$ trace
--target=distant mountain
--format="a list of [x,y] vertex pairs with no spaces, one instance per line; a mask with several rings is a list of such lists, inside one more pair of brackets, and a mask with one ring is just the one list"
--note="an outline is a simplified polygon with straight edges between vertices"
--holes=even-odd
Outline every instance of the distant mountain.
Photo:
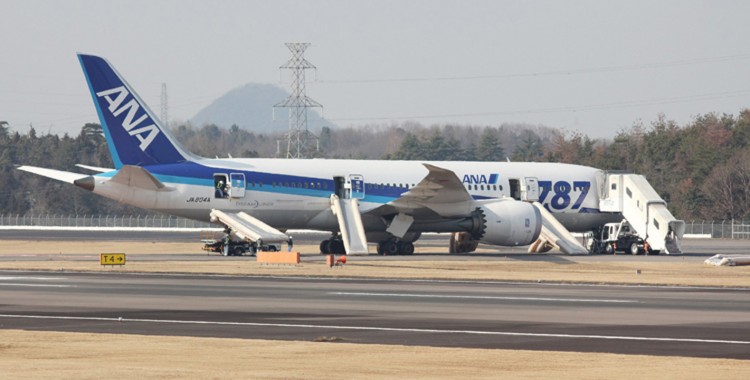
[[[280,108],[275,109],[276,117],[273,121],[273,105],[285,100],[289,95],[285,90],[275,85],[250,83],[234,89],[215,100],[196,114],[190,121],[193,126],[198,127],[208,124],[214,124],[220,127],[228,128],[236,123],[240,128],[258,133],[270,133],[287,131],[289,123],[288,114],[288,109]],[[309,108],[307,113],[308,119],[308,130],[317,131],[323,126],[334,126],[320,117],[319,109]]]

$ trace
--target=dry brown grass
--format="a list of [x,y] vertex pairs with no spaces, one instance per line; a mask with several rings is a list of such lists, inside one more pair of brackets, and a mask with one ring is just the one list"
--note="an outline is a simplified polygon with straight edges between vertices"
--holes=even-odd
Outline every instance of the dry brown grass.
[[285,379],[307,379],[398,378],[421,379],[454,378],[489,379],[506,378],[603,379],[675,378],[684,379],[746,379],[750,369],[750,361],[627,355],[473,349],[460,349],[428,347],[229,339],[19,331],[15,330],[0,330],[0,372],[3,378],[46,379],[156,378],[163,379],[244,378]]

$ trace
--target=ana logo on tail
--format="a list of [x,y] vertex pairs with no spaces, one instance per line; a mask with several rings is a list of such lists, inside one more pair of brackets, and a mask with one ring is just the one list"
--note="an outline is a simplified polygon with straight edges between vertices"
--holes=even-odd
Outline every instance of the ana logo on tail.
[[140,142],[140,150],[145,151],[160,132],[158,128],[153,124],[137,128],[148,116],[145,112],[136,120],[136,115],[141,108],[134,98],[125,103],[126,99],[130,94],[124,86],[117,87],[96,93],[97,97],[106,99],[108,106],[108,110],[116,117],[127,111],[121,126],[132,136],[135,136]]

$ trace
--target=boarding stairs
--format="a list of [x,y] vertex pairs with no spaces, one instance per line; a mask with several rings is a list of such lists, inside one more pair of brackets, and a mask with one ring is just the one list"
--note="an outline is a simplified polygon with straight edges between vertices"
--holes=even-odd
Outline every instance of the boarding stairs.
[[248,242],[288,242],[289,238],[286,234],[272,227],[258,219],[251,216],[244,212],[235,213],[212,209],[210,216],[211,222],[219,223],[231,229],[233,234],[242,239]]
[[540,202],[533,202],[532,205],[538,209],[542,217],[542,228],[539,237],[536,242],[529,246],[528,252],[545,252],[553,248],[557,248],[562,252],[566,254],[588,254],[588,251]]
[[360,212],[358,199],[354,198],[341,199],[335,193],[331,197],[331,208],[334,214],[337,218],[345,249],[348,255],[368,254],[368,246]]
[[685,225],[684,221],[676,219],[667,208],[667,203],[660,197],[643,176],[635,174],[619,174],[609,173],[603,183],[607,186],[600,189],[600,198],[599,207],[601,212],[614,212],[621,213],[628,222],[633,230],[639,234],[649,245],[654,251],[664,251],[668,254],[682,254],[679,243],[682,238],[685,230]]

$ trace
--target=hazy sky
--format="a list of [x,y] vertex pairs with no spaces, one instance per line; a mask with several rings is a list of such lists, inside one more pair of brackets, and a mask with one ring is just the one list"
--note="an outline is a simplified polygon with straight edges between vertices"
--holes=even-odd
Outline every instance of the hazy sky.
[[168,84],[170,120],[185,120],[228,90],[249,82],[280,83],[279,67],[291,57],[284,42],[311,42],[305,57],[318,67],[317,76],[308,73],[307,95],[324,105],[324,116],[340,125],[413,120],[426,124],[445,123],[492,125],[521,122],[583,132],[593,137],[610,137],[640,119],[647,124],[661,113],[683,124],[696,115],[714,111],[735,114],[750,104],[750,1],[474,1],[470,0],[392,1],[14,1],[0,0],[0,118],[24,133],[32,123],[38,133],[78,133],[85,122],[98,121],[75,52],[104,55],[159,114],[162,81]]

